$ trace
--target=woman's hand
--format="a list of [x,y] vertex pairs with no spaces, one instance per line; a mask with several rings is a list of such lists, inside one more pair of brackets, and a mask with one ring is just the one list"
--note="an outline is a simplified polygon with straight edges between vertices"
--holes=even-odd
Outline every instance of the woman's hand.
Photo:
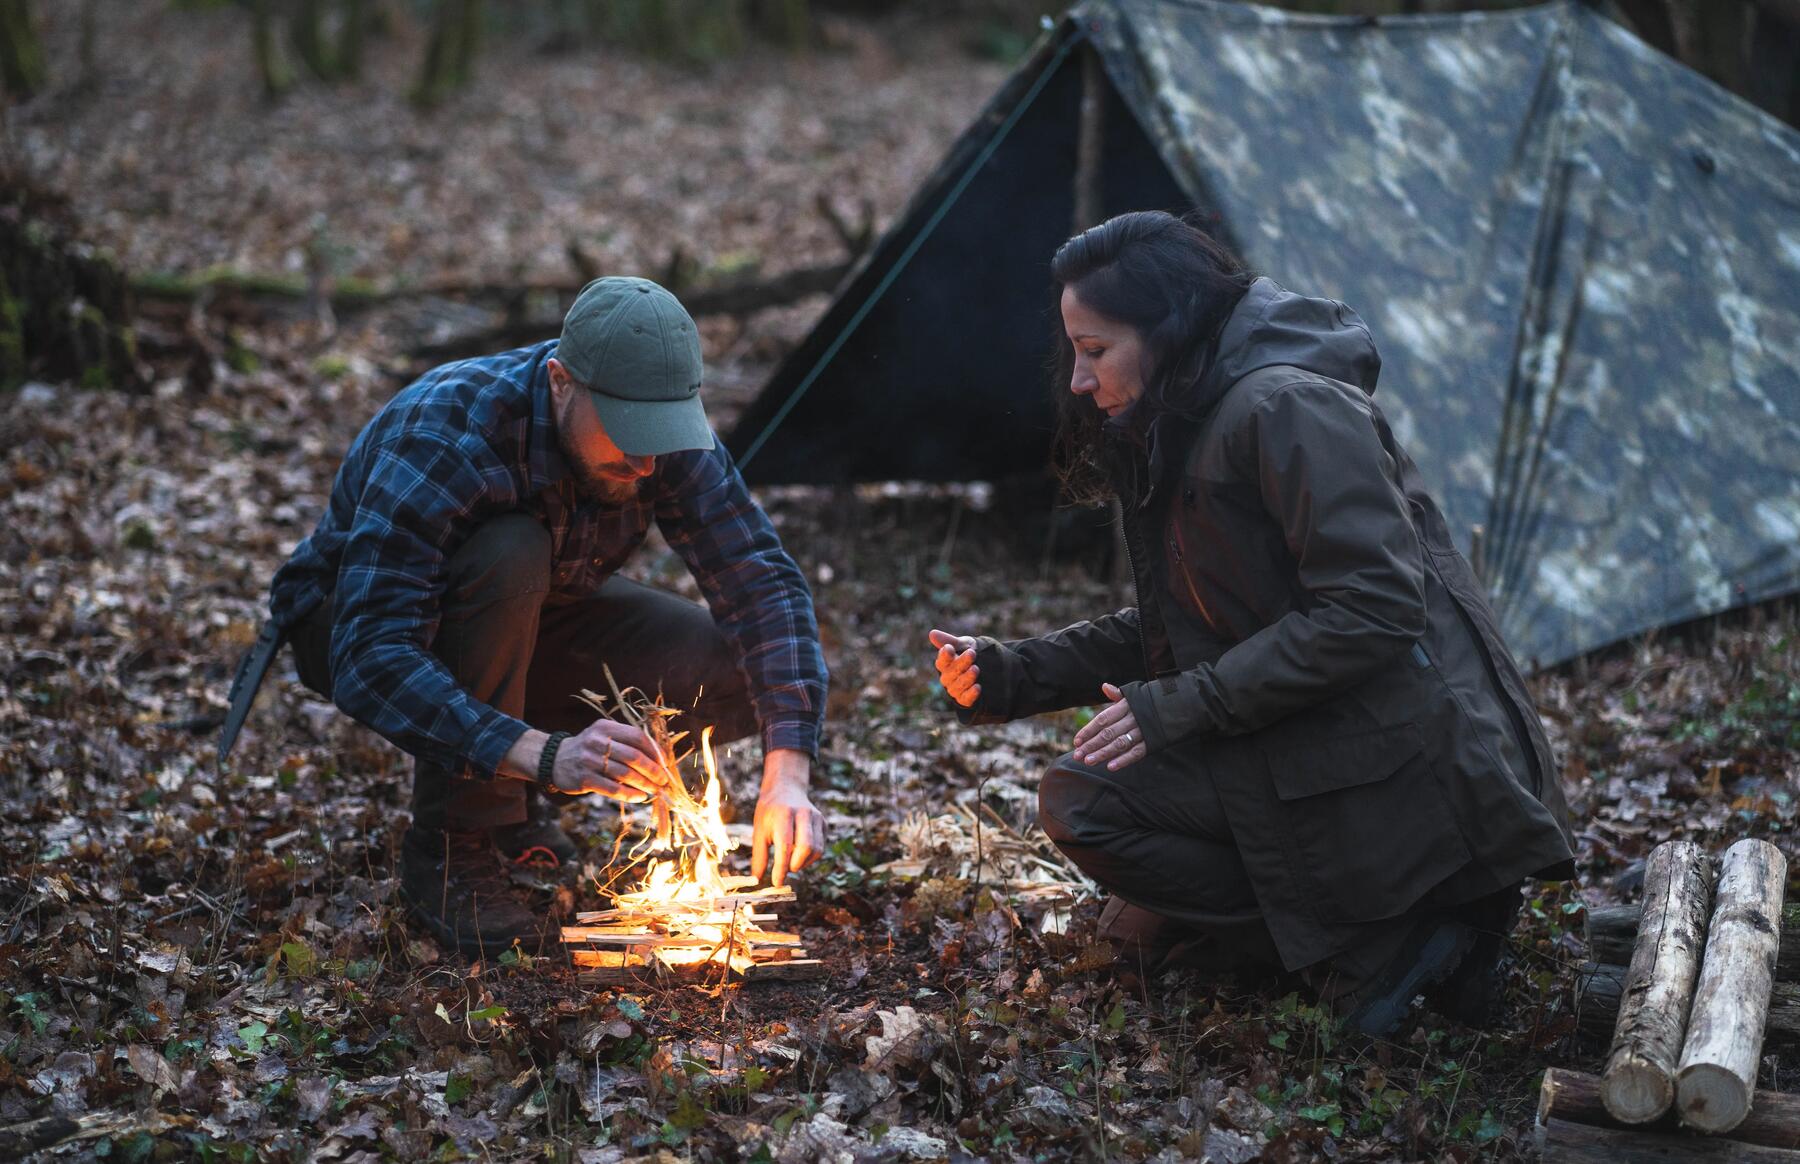
[[1078,761],[1093,766],[1103,765],[1109,770],[1116,770],[1147,758],[1147,748],[1130,707],[1117,687],[1105,682],[1100,689],[1110,705],[1104,708],[1078,732],[1074,740],[1073,753]]
[[557,788],[570,794],[593,793],[628,803],[641,803],[661,793],[668,779],[667,769],[653,741],[641,729],[602,717],[580,733],[563,741],[556,753],[552,777]]
[[929,633],[929,641],[938,648],[935,661],[941,684],[952,699],[963,708],[972,707],[980,696],[979,669],[974,663],[976,643],[972,637],[954,635],[933,628]]

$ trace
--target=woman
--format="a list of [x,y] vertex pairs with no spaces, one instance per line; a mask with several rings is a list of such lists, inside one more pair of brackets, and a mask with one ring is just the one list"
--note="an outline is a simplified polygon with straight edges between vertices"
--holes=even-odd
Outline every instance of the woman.
[[1376,1035],[1393,1029],[1420,988],[1450,977],[1465,1017],[1483,1017],[1501,941],[1516,915],[1522,878],[1572,875],[1565,806],[1549,744],[1482,590],[1372,397],[1380,362],[1367,328],[1346,305],[1294,294],[1248,273],[1211,237],[1165,212],[1126,213],[1067,241],[1052,260],[1064,331],[1057,468],[1073,501],[1120,499],[1138,606],[1036,638],[1007,642],[932,632],[941,681],[966,722],[997,722],[1104,699],[1107,703],[1042,779],[1039,821],[1060,848],[1113,895],[1102,925],[1152,959],[1168,950],[1270,957],[1307,975],[1353,1024]]

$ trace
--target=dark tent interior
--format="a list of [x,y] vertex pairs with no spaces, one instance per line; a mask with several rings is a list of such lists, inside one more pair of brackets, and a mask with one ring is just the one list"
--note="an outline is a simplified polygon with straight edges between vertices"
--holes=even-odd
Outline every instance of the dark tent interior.
[[[1084,55],[1092,52],[1066,24],[990,105],[800,347],[791,354],[739,421],[728,443],[741,461],[754,449],[745,475],[755,483],[819,483],[876,480],[944,481],[998,478],[1043,470],[1050,433],[1047,373],[1042,371],[1055,320],[1048,257],[1071,232]],[[1105,100],[1100,196],[1109,213],[1156,207],[1184,213],[1191,205],[1124,101]],[[782,413],[766,444],[757,440]]]

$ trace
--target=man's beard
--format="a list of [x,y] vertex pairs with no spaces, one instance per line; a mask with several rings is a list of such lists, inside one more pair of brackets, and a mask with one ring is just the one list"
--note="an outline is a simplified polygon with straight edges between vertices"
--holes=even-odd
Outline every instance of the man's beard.
[[589,502],[620,506],[635,502],[638,496],[639,480],[625,481],[603,475],[598,469],[583,458],[564,437],[561,426],[557,428],[558,442],[570,467],[578,496]]

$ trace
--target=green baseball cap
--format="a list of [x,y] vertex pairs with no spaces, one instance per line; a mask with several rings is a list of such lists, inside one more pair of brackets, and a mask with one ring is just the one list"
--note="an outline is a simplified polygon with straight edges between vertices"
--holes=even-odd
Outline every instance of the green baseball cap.
[[713,447],[714,440],[699,394],[704,372],[697,325],[673,294],[656,283],[641,278],[613,276],[596,279],[584,286],[566,315],[556,357],[591,394],[608,437],[627,455],[646,456]]

